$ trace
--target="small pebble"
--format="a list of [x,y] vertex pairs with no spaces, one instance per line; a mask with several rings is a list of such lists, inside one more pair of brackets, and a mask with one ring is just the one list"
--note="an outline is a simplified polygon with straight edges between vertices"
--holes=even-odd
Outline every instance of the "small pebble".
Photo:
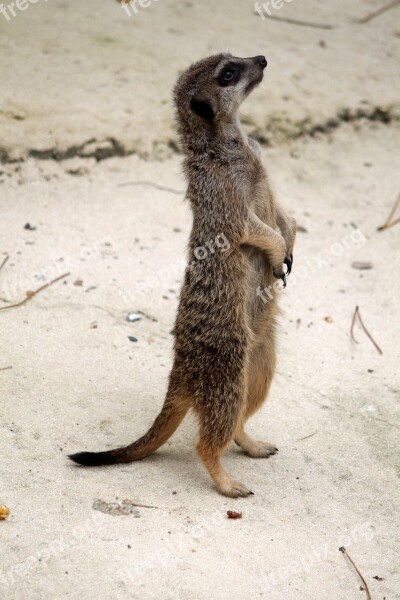
[[29,222],[25,224],[24,229],[30,231],[34,231],[36,230],[36,226],[32,226]]
[[243,513],[242,512],[238,512],[229,510],[227,512],[228,519],[241,519],[243,515]]
[[138,338],[137,338],[134,336],[128,336],[128,339],[132,342],[138,342]]
[[354,261],[353,263],[352,261],[351,267],[358,270],[367,270],[372,269],[372,263],[368,261]]
[[42,274],[34,274],[34,279],[37,281],[41,281],[45,282],[49,280],[49,279],[46,275]]
[[126,317],[126,321],[130,322],[134,322],[138,321],[142,319],[142,315],[137,313],[131,312],[129,313],[128,313]]
[[0,505],[0,520],[4,520],[8,518],[10,514],[10,510],[5,506]]
[[114,502],[106,502],[99,499],[94,501],[93,505],[93,509],[113,516],[127,515],[131,515],[136,518],[140,518],[140,513],[133,502],[129,500],[117,500]]

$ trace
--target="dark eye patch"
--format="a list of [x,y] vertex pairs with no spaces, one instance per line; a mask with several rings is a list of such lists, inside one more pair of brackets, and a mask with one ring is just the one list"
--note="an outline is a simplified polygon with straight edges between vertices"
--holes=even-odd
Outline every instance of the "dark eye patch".
[[227,63],[221,71],[217,77],[217,79],[220,85],[225,87],[235,85],[239,81],[242,70],[242,65],[234,63]]

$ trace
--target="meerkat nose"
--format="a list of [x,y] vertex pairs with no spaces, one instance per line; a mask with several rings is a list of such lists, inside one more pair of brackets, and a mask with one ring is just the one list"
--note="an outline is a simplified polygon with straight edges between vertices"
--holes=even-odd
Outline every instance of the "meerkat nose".
[[267,61],[265,57],[266,56],[261,55],[256,57],[255,58],[255,62],[264,69],[267,65]]

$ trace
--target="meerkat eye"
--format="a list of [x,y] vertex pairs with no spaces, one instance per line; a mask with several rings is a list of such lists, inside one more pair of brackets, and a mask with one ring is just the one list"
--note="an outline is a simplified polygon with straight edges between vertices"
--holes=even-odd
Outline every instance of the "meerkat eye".
[[240,75],[240,71],[237,67],[229,65],[225,67],[225,69],[221,71],[220,75],[218,77],[218,81],[221,86],[228,86],[236,83],[239,79]]
[[223,75],[223,80],[227,82],[233,80],[234,76],[234,71],[232,70],[227,70]]

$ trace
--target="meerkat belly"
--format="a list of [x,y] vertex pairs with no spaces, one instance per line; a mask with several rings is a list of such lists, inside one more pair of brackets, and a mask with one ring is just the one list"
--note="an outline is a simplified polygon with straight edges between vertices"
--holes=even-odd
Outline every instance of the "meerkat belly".
[[227,338],[236,338],[238,334],[242,336],[245,329],[245,321],[246,301],[248,285],[248,262],[240,251],[236,251],[228,260],[218,257],[203,263],[197,262],[191,262],[186,269],[184,283],[182,289],[175,330],[176,337],[186,345],[209,344],[216,346],[226,343]]
[[[249,323],[252,328],[261,313],[265,312],[266,303],[271,303],[272,299],[269,295],[265,295],[265,290],[270,288],[273,293],[272,287],[274,280],[271,266],[264,252],[254,248],[247,248],[246,252],[248,263],[248,293],[246,310],[249,318]],[[261,289],[264,293],[262,298],[266,298],[266,302],[262,301],[259,293]]]

